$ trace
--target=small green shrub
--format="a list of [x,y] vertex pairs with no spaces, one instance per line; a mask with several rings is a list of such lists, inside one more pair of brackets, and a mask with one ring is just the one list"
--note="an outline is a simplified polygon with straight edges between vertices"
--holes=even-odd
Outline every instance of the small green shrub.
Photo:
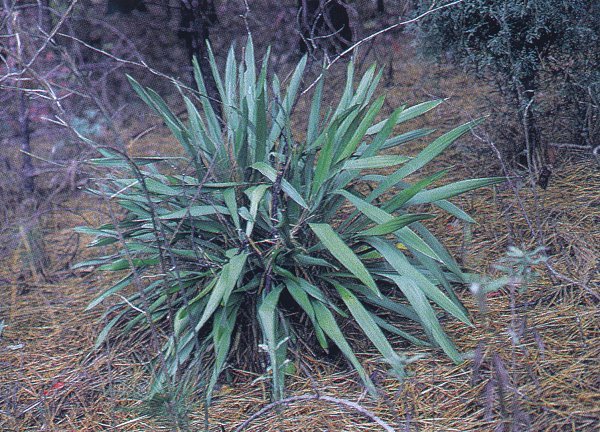
[[[361,329],[399,378],[403,376],[407,358],[393,349],[387,335],[396,335],[416,344],[439,346],[455,363],[463,358],[441,327],[434,305],[469,326],[469,319],[450,284],[465,282],[465,275],[447,251],[421,221],[433,217],[425,213],[410,213],[411,208],[432,204],[471,224],[473,219],[445,199],[502,181],[496,178],[467,180],[427,189],[446,174],[445,170],[410,184],[404,179],[429,163],[475,124],[470,122],[438,137],[414,158],[383,153],[387,150],[433,133],[432,129],[418,129],[393,136],[394,127],[434,109],[441,100],[396,109],[388,118],[375,123],[384,103],[384,96],[371,101],[382,73],[371,67],[354,87],[354,65],[349,63],[346,84],[337,107],[322,115],[323,79],[315,86],[304,139],[297,140],[290,126],[307,58],[300,60],[284,92],[277,76],[267,76],[268,53],[257,71],[252,42],[248,41],[242,61],[238,62],[231,48],[223,76],[212,61],[213,72],[223,106],[223,118],[220,122],[207,98],[201,98],[201,111],[183,94],[189,120],[187,125],[174,115],[157,93],[129,79],[137,94],[158,113],[188,154],[176,175],[161,174],[158,158],[128,158],[113,150],[101,150],[102,157],[93,161],[97,166],[117,168],[105,190],[127,214],[119,223],[79,230],[98,236],[91,246],[118,245],[118,252],[80,265],[98,264],[101,270],[127,272],[123,279],[103,293],[89,305],[90,309],[135,282],[139,290],[106,311],[110,320],[97,342],[101,344],[111,329],[118,328],[121,338],[135,328],[148,328],[150,320],[169,335],[163,350],[163,380],[193,366],[209,371],[206,378],[208,399],[232,352],[241,353],[255,352],[268,366],[267,374],[272,378],[274,399],[283,396],[285,373],[291,371],[290,346],[297,346],[297,340],[314,340],[326,351],[333,343],[351,363],[371,392],[375,388],[339,326],[340,320],[351,320]],[[421,324],[429,343],[392,325],[395,316]],[[201,93],[205,88],[197,63],[196,80]],[[392,169],[388,176],[373,173],[380,168]]]

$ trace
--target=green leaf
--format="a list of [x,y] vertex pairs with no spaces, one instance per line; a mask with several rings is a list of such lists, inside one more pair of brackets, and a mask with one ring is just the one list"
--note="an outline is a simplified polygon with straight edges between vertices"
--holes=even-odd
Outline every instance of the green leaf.
[[[308,206],[302,197],[294,187],[286,180],[282,179],[281,183],[281,187],[284,192],[293,200],[301,206],[306,209],[308,209]],[[251,167],[257,170],[266,177],[272,182],[275,182],[277,178],[277,174],[275,170],[270,166],[263,162],[256,162]]]
[[251,218],[248,222],[246,228],[246,234],[249,238],[251,236],[254,226],[256,218],[259,205],[264,196],[266,191],[272,186],[263,184],[256,186],[252,187],[245,191],[250,200],[250,211],[249,211]]
[[407,202],[407,205],[414,205],[428,203],[450,198],[472,190],[504,182],[507,180],[503,177],[495,177],[491,178],[470,179],[456,182],[434,189],[420,192]]
[[382,207],[387,211],[392,212],[398,210],[403,206],[413,197],[418,193],[447,174],[447,170],[443,170],[439,172],[427,177],[408,187],[397,194]]
[[401,114],[405,107],[403,106],[396,109],[392,114],[387,120],[384,125],[382,129],[376,136],[371,143],[363,150],[359,148],[358,154],[360,154],[364,157],[371,157],[376,155],[382,148],[387,141],[386,141],[392,132],[399,116]]
[[343,112],[347,110],[351,104],[351,102],[353,95],[354,69],[354,62],[350,61],[347,67],[345,87],[337,107],[332,117],[337,117]]
[[335,163],[342,161],[354,154],[362,140],[367,130],[381,109],[386,98],[382,96],[377,99],[364,116],[351,138],[342,149],[340,155],[336,158]]
[[362,296],[369,303],[394,313],[415,322],[420,322],[418,317],[412,308],[403,304],[396,302],[385,296],[380,297],[376,296],[368,289],[362,285],[354,284],[346,284],[346,286]]
[[277,114],[274,117],[271,131],[268,138],[269,147],[269,151],[275,142],[279,137],[284,126],[288,122],[284,121],[290,115],[292,107],[296,99],[296,97],[307,61],[307,56],[305,55],[300,61],[296,67],[290,81],[285,98],[276,109]]
[[229,188],[223,191],[223,196],[225,203],[234,223],[236,229],[240,229],[240,221],[238,213],[237,201],[236,196],[236,192],[234,188]]
[[353,366],[361,378],[367,388],[372,395],[376,395],[377,393],[375,386],[356,357],[353,351],[336,322],[334,317],[327,307],[320,302],[314,300],[313,305],[316,318],[323,330],[332,341],[337,345],[340,350]]
[[[393,220],[393,216],[385,211],[344,190],[339,190],[334,192],[341,195],[346,198],[362,213],[368,218],[377,223],[382,224]],[[431,249],[431,247],[412,231],[407,226],[395,232],[396,237],[408,248],[414,249],[441,262],[441,258]]]
[[147,177],[144,180],[145,187],[150,193],[159,195],[178,196],[180,195],[180,192],[169,186],[151,178]]
[[437,318],[434,310],[423,293],[411,279],[407,277],[390,274],[383,275],[395,282],[419,316],[423,325],[427,328],[434,340],[455,363],[459,363],[463,361],[463,357],[458,351],[455,346],[445,333]]
[[426,137],[435,131],[435,129],[419,129],[410,131],[386,140],[380,150],[384,150],[404,144],[411,141]]
[[204,157],[210,158],[216,151],[215,143],[209,137],[201,117],[198,111],[189,98],[184,96],[184,100],[188,114],[189,124],[190,122],[191,145],[204,153]]
[[330,169],[332,164],[334,145],[334,135],[327,132],[325,134],[325,142],[319,154],[316,167],[314,171],[314,175],[312,183],[312,190],[311,195],[315,196],[325,181],[330,175]]
[[316,318],[313,306],[306,292],[299,286],[297,282],[291,279],[286,279],[285,284],[288,291],[297,303],[305,312],[313,324],[316,336],[319,343],[323,349],[328,350],[328,342]]
[[93,259],[84,261],[77,263],[70,268],[73,270],[85,267],[93,266],[97,266],[105,263],[110,260],[114,256],[103,256],[105,257],[100,257],[96,259]]
[[255,134],[254,155],[253,162],[263,162],[267,154],[267,130],[268,126],[267,121],[267,107],[265,94],[266,90],[264,88],[260,88],[256,102],[255,125]]
[[192,206],[168,213],[160,216],[159,219],[164,220],[176,219],[180,219],[188,217],[198,217],[210,215],[214,214],[218,214],[229,215],[229,211],[226,207],[215,205],[204,205],[202,206]]
[[419,223],[415,223],[414,226],[415,229],[431,247],[435,252],[439,256],[446,267],[452,272],[456,275],[464,282],[465,282],[463,273],[458,264],[455,260],[441,243],[437,239],[426,227]]
[[298,263],[303,266],[318,266],[331,268],[336,269],[336,266],[323,259],[303,254],[298,254],[294,256]]
[[380,224],[374,227],[358,233],[359,236],[383,236],[395,232],[408,225],[416,221],[433,218],[435,216],[428,214],[408,214],[396,217],[382,224]]
[[[98,270],[105,271],[118,271],[131,268],[129,260],[124,258],[118,259],[110,263],[98,267]],[[132,258],[131,263],[137,269],[158,264],[160,260],[157,258]]]
[[349,310],[367,337],[384,357],[391,366],[395,374],[399,378],[403,378],[405,374],[404,369],[405,358],[397,354],[393,349],[385,336],[370,314],[356,297],[348,290],[340,284],[334,282],[334,285]]
[[457,206],[448,201],[441,200],[441,201],[434,202],[436,206],[454,216],[459,219],[473,224],[477,222],[471,217],[463,210]]
[[[226,304],[229,297],[238,282],[240,277],[243,273],[248,253],[241,253],[231,257],[228,263],[224,265],[219,273],[218,280],[215,287],[212,291],[202,317],[195,327],[195,331],[198,332],[213,314],[221,302]],[[235,253],[236,249],[230,249],[228,253]]]
[[[435,108],[444,101],[442,100],[435,100],[422,103],[406,109],[403,112],[398,118],[396,124],[408,121],[429,111]],[[381,121],[367,130],[366,134],[371,135],[377,133],[382,130],[385,125],[386,121]]]
[[479,119],[468,123],[452,130],[436,139],[424,149],[420,153],[391,175],[387,176],[375,190],[365,199],[370,202],[388,190],[406,177],[424,166],[440,154],[457,139],[469,131],[481,122]]
[[350,103],[352,105],[359,105],[363,106],[365,104],[369,101],[368,95],[374,81],[379,81],[379,77],[375,77],[376,68],[376,64],[372,64],[366,71],[360,81],[358,85]]
[[400,276],[408,278],[414,282],[418,288],[420,288],[425,295],[446,311],[467,325],[472,325],[462,308],[457,305],[451,300],[434,284],[411,264],[405,256],[394,246],[382,239],[378,238],[369,238],[365,240],[378,250],[384,258]]
[[284,396],[284,376],[283,363],[285,359],[286,346],[279,338],[277,310],[277,305],[283,286],[278,286],[265,296],[258,309],[258,316],[259,320],[268,350],[272,373],[273,389],[273,400],[281,400]]
[[133,279],[133,273],[130,273],[111,287],[103,292],[100,296],[96,297],[86,308],[85,311],[89,311],[110,296],[120,291],[126,287],[130,285]]
[[372,318],[378,326],[382,329],[399,336],[403,338],[413,344],[419,346],[423,346],[428,347],[432,345],[429,342],[419,339],[404,331],[399,329],[385,320],[378,316],[374,314],[370,314]]
[[[192,61],[194,77],[199,91],[199,96],[203,111],[207,119],[208,130],[215,146],[217,150],[223,147],[219,145],[221,142],[221,127],[217,115],[214,110],[208,95],[205,85],[202,72],[199,65],[197,58],[193,57]],[[216,63],[214,60],[210,46],[208,46],[208,50],[210,58],[210,63],[213,74],[218,90],[221,95],[224,94],[221,81],[218,71],[216,69]]]
[[356,255],[344,241],[339,236],[329,224],[323,224],[311,223],[309,226],[326,248],[338,261],[375,293],[379,296],[381,296],[376,284],[371,275],[364,265]]
[[352,170],[356,169],[360,170],[365,169],[371,169],[386,168],[401,164],[406,162],[410,160],[410,158],[402,156],[373,156],[369,157],[364,157],[357,159],[352,159],[345,162],[342,169],[347,170]]
[[215,353],[215,362],[207,390],[206,395],[206,404],[210,405],[212,397],[212,393],[218,378],[223,369],[226,360],[229,354],[231,343],[231,338],[235,325],[237,317],[237,313],[240,303],[237,303],[236,305],[218,310],[215,314],[212,333]]
[[314,142],[317,136],[319,123],[322,97],[324,82],[325,80],[323,76],[319,80],[314,92],[311,107],[307,129],[306,141],[309,145]]
[[126,310],[121,312],[114,317],[104,326],[100,332],[97,337],[94,345],[94,349],[98,349],[104,342],[112,329],[123,317],[129,310]]

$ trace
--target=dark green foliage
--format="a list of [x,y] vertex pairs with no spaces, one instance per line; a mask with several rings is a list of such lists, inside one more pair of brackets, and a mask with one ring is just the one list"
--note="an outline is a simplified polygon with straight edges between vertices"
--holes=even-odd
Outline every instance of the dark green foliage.
[[[118,244],[118,252],[81,265],[99,265],[101,270],[125,272],[124,278],[99,296],[90,308],[133,284],[136,289],[124,300],[106,311],[110,321],[98,338],[100,344],[111,330],[123,337],[133,330],[158,326],[168,336],[159,359],[159,383],[195,367],[205,372],[200,380],[207,383],[207,400],[231,357],[252,359],[272,379],[274,399],[283,397],[285,374],[294,370],[290,356],[309,342],[327,351],[333,344],[346,356],[371,392],[376,390],[342,331],[339,323],[352,320],[379,352],[395,376],[402,377],[409,358],[393,349],[387,336],[394,334],[415,344],[439,346],[455,363],[463,358],[441,326],[436,310],[441,308],[448,316],[470,325],[466,312],[453,292],[452,283],[463,283],[468,279],[451,256],[422,222],[433,216],[421,212],[433,204],[470,224],[475,221],[446,199],[503,180],[494,178],[466,180],[427,189],[447,173],[443,171],[416,183],[405,182],[477,123],[469,123],[437,137],[414,158],[387,154],[383,151],[429,135],[433,130],[419,129],[394,136],[394,127],[434,109],[441,101],[426,102],[409,108],[401,107],[377,123],[385,98],[371,100],[382,73],[371,66],[354,88],[354,63],[349,64],[345,89],[336,108],[322,107],[324,79],[316,84],[303,140],[299,140],[290,128],[307,58],[298,64],[284,92],[278,78],[267,79],[268,54],[257,70],[252,42],[247,42],[243,60],[237,61],[232,48],[222,75],[211,58],[212,70],[222,104],[223,121],[219,121],[210,101],[200,97],[200,110],[184,95],[189,122],[185,123],[174,115],[160,96],[131,79],[135,91],[163,120],[188,155],[171,176],[158,169],[161,158],[130,159],[113,150],[102,150],[103,157],[92,162],[114,170],[101,194],[109,194],[127,215],[117,225],[109,224],[96,229],[80,228],[81,232],[96,235],[93,246]],[[398,319],[417,322],[424,333],[412,335],[397,327]],[[197,86],[202,91],[206,88],[196,62]],[[372,169],[389,168],[390,176],[375,175]],[[365,195],[366,183],[375,188]],[[381,201],[383,194],[394,198]]]
[[[590,144],[598,138],[598,100],[600,77],[600,6],[596,0],[466,0],[461,3],[444,9],[427,17],[421,26],[425,51],[436,54],[449,53],[454,60],[494,82],[514,114],[520,127],[524,130],[522,146],[527,146],[529,163],[535,163],[534,157],[540,156],[544,159],[545,144],[549,137],[542,137],[539,133],[550,132],[547,121],[542,127],[540,117],[555,116],[562,112],[571,117],[570,126],[583,142]],[[562,105],[542,106],[542,101],[550,104],[549,93],[560,90]]]

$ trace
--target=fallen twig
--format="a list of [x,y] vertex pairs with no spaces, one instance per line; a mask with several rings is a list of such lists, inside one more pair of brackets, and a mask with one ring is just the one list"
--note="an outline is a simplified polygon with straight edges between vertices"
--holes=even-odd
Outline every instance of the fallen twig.
[[344,399],[323,395],[317,394],[310,394],[290,397],[273,402],[267,405],[252,415],[234,430],[234,432],[240,432],[249,426],[249,424],[258,418],[278,407],[282,406],[286,407],[295,402],[316,400],[328,402],[336,405],[345,407],[355,411],[368,418],[382,427],[386,432],[395,432],[395,429],[373,413],[357,403]]

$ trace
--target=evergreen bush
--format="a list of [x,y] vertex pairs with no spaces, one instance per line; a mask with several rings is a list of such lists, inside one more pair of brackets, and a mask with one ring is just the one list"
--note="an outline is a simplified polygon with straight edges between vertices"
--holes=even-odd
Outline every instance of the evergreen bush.
[[513,140],[507,139],[504,147],[513,157],[523,152],[527,165],[533,170],[547,163],[547,146],[549,142],[564,140],[580,145],[596,146],[600,137],[600,49],[600,4],[594,0],[465,0],[460,3],[427,16],[420,26],[425,52],[439,55],[446,52],[459,64],[489,80],[505,99],[507,111],[513,115],[515,128],[520,131],[521,139]]

